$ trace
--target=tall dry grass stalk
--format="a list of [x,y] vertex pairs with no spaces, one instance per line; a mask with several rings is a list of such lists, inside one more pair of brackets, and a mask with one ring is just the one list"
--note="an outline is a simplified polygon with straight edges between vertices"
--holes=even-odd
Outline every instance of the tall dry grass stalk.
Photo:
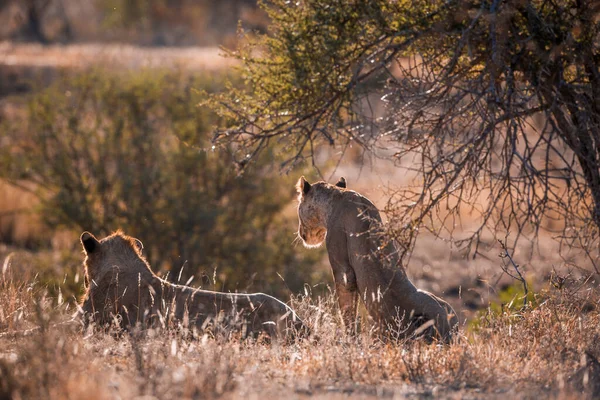
[[31,291],[33,282],[27,282],[16,280],[12,270],[12,259],[14,254],[10,252],[4,259],[1,265],[0,278],[0,332],[12,331],[22,329],[25,322],[25,317],[29,312],[32,304]]

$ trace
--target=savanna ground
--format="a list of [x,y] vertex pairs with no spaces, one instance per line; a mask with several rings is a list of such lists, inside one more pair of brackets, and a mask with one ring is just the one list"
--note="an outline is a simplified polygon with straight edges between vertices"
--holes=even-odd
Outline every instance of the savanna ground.
[[[449,346],[419,342],[387,343],[369,335],[367,323],[358,337],[345,336],[327,275],[329,266],[322,249],[313,263],[314,252],[292,243],[296,227],[292,176],[274,181],[286,186],[281,199],[285,204],[276,214],[284,246],[308,261],[293,261],[312,272],[303,288],[297,283],[279,293],[310,326],[316,338],[283,345],[206,336],[191,339],[177,329],[124,335],[83,330],[78,322],[72,320],[83,285],[82,255],[76,228],[51,224],[35,210],[45,211],[36,196],[0,180],[0,398],[348,398],[392,398],[415,397],[452,398],[595,398],[600,396],[600,303],[594,270],[579,253],[559,255],[556,243],[544,234],[534,242],[521,241],[513,256],[528,280],[528,306],[523,308],[523,287],[506,274],[503,267],[513,270],[493,235],[486,238],[484,255],[473,260],[444,242],[422,234],[406,268],[416,286],[446,297],[461,317],[460,332]],[[215,49],[142,48],[133,46],[45,46],[4,42],[0,45],[4,90],[11,95],[2,99],[3,122],[27,113],[20,99],[63,76],[98,65],[136,71],[150,67],[209,71],[230,67],[230,61],[219,58]],[[345,175],[351,189],[360,191],[384,209],[389,186],[403,185],[404,173],[375,157],[363,157],[358,150],[338,166],[330,166],[324,176],[331,181]],[[218,283],[218,268],[207,279],[191,278],[191,284],[236,290]],[[283,274],[286,260],[275,259],[282,267],[254,272],[260,281],[273,281],[268,275]],[[134,232],[144,242],[150,241],[155,232]],[[470,216],[464,215],[462,230],[469,231]],[[269,290],[250,284],[243,289]]]

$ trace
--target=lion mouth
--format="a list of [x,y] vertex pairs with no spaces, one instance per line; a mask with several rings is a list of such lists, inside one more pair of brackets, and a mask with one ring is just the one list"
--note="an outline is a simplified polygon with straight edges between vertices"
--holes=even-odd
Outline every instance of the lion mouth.
[[319,229],[315,231],[308,234],[303,233],[299,235],[301,239],[302,239],[303,243],[306,248],[316,248],[322,245],[325,239],[327,230],[323,229]]

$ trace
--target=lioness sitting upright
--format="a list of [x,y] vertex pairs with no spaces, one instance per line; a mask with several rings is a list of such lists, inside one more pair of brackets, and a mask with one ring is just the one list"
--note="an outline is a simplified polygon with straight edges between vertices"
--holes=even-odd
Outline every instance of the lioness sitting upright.
[[322,181],[311,185],[302,176],[297,185],[299,196],[298,214],[299,220],[299,235],[307,247],[318,246],[325,240],[335,283],[335,287],[343,319],[348,330],[353,331],[359,296],[363,301],[369,314],[374,320],[380,330],[401,338],[412,337],[418,335],[431,339],[435,337],[446,341],[450,340],[452,332],[459,322],[450,304],[430,293],[417,289],[408,278],[399,261],[396,245],[392,242],[385,243],[380,235],[382,222],[379,212],[372,202],[355,191],[346,189],[346,182],[343,177],[335,186]]
[[86,256],[84,262],[87,286],[85,295],[81,306],[84,312],[84,320],[87,324],[91,318],[101,326],[116,322],[124,328],[139,324],[144,327],[163,325],[173,322],[192,328],[202,329],[212,322],[220,327],[235,328],[240,330],[243,336],[256,335],[263,332],[272,337],[281,337],[298,333],[307,333],[304,325],[292,309],[277,299],[262,293],[248,294],[240,294],[213,292],[170,283],[156,276],[141,253],[143,246],[139,240],[117,232],[101,240],[97,240],[90,232],[84,232],[80,239]]

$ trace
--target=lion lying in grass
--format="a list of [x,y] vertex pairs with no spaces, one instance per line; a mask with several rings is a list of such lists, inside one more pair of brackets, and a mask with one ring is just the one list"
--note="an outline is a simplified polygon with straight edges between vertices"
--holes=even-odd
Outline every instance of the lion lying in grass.
[[291,308],[273,297],[262,293],[248,294],[223,293],[196,289],[187,286],[172,284],[156,276],[143,256],[141,242],[120,232],[115,233],[101,240],[97,240],[90,232],[84,232],[80,239],[86,256],[84,264],[87,285],[85,295],[81,305],[86,325],[92,320],[97,324],[103,326],[115,323],[121,328],[131,327],[180,326],[202,330],[210,326],[230,332],[237,331],[244,337],[255,336],[264,333],[274,338],[291,337],[297,334],[307,334],[306,327]]
[[380,330],[399,338],[423,336],[429,339],[436,338],[448,341],[458,323],[457,315],[448,303],[430,293],[417,289],[408,278],[397,257],[397,250],[393,242],[385,243],[378,234],[381,230],[381,218],[379,212],[372,202],[355,191],[347,190],[344,177],[335,186],[322,181],[311,185],[302,176],[297,185],[299,196],[298,214],[299,218],[299,235],[307,247],[315,247],[325,241],[334,277],[336,292],[344,323],[351,333],[354,329],[359,296]]

